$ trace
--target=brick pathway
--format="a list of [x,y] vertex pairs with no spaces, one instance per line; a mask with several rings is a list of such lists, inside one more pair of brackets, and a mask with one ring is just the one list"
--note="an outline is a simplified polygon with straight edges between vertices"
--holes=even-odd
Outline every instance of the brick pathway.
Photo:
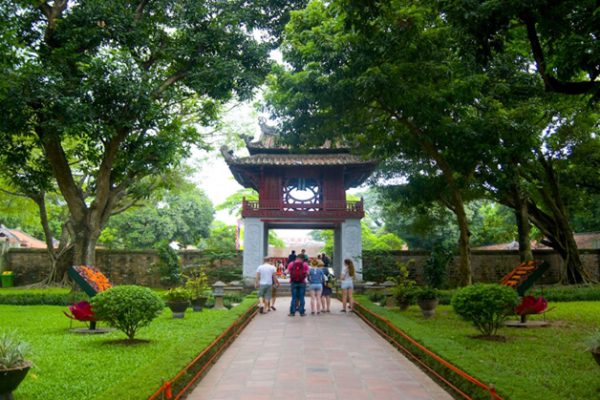
[[307,317],[287,317],[290,298],[278,298],[277,310],[263,315],[257,315],[186,399],[191,400],[253,400],[282,399],[286,400],[307,399],[349,400],[360,399],[444,400],[452,398],[393,347],[374,332],[355,315],[340,312],[342,303],[332,299],[332,312],[315,316],[311,316],[307,306]]

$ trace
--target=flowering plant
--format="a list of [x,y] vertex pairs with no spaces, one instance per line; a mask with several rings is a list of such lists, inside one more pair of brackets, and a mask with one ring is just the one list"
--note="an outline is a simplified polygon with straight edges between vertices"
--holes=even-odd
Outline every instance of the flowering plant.
[[101,292],[112,287],[112,285],[104,274],[94,267],[83,265],[78,266],[73,266],[73,268],[81,278],[82,278],[97,292]]

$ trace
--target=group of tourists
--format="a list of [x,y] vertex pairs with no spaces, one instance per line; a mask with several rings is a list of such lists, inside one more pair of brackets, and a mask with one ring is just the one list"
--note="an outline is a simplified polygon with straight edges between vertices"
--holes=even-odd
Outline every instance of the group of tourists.
[[[292,298],[290,303],[289,316],[295,316],[298,311],[300,316],[306,316],[305,303],[305,297],[307,288],[310,296],[310,309],[311,315],[318,315],[331,312],[331,297],[335,283],[335,275],[329,267],[331,262],[325,253],[320,254],[315,258],[310,259],[303,248],[299,255],[293,250],[287,260],[286,274],[289,278]],[[259,313],[265,313],[275,309],[276,290],[279,285],[277,268],[269,263],[269,258],[265,256],[264,263],[259,266],[256,273],[256,285],[258,289],[259,305]],[[353,281],[355,274],[355,268],[352,260],[346,258],[341,275],[342,305],[342,312],[352,311],[353,297]]]

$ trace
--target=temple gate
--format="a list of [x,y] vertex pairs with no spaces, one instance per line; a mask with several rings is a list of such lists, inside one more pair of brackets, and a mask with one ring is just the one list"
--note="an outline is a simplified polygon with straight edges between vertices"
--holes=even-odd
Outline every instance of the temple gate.
[[[376,166],[374,160],[365,160],[351,153],[348,148],[334,147],[329,144],[301,152],[294,152],[289,147],[276,145],[274,136],[264,131],[258,142],[252,142],[246,137],[246,145],[250,156],[236,157],[226,148],[220,149],[234,177],[242,186],[256,190],[260,196],[257,201],[243,200],[242,213],[244,226],[243,275],[246,282],[254,279],[257,267],[261,264],[268,251],[268,233],[270,229],[331,229],[334,233],[334,251],[332,257],[335,274],[339,277],[344,258],[352,259],[358,272],[362,270],[362,249],[360,220],[364,217],[364,201],[346,201],[346,190],[358,186],[366,180]],[[357,279],[361,280],[362,276],[358,274]]]

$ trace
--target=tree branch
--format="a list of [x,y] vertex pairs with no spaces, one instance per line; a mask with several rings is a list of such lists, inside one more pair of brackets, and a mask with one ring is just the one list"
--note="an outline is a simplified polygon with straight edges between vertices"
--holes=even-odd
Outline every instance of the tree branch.
[[45,1],[39,4],[38,7],[42,14],[46,17],[48,22],[44,36],[44,40],[50,47],[55,47],[56,45],[53,40],[53,34],[55,30],[56,26],[56,21],[61,15],[63,11],[67,8],[68,4],[68,0],[55,0],[52,6],[51,6]]
[[593,77],[590,81],[568,82],[560,81],[548,73],[544,54],[537,32],[535,25],[535,19],[531,13],[526,13],[520,16],[526,27],[529,40],[538,71],[543,79],[546,90],[559,93],[574,95],[591,93],[600,90],[600,82],[595,81]]
[[82,193],[77,185],[73,176],[66,156],[59,141],[53,138],[46,138],[43,134],[38,132],[42,144],[60,190],[64,197],[70,212],[73,217],[79,221],[84,218],[87,207]]
[[25,194],[20,193],[16,192],[14,192],[1,188],[0,187],[0,192],[6,193],[6,194],[14,196],[23,197],[31,199],[31,197]]
[[141,18],[145,7],[149,2],[151,0],[142,0],[138,5],[136,8],[135,12],[134,21],[139,21]]
[[187,76],[189,72],[189,69],[185,69],[174,74],[169,77],[153,92],[153,96],[156,98],[160,96],[165,90],[177,82],[181,80]]

